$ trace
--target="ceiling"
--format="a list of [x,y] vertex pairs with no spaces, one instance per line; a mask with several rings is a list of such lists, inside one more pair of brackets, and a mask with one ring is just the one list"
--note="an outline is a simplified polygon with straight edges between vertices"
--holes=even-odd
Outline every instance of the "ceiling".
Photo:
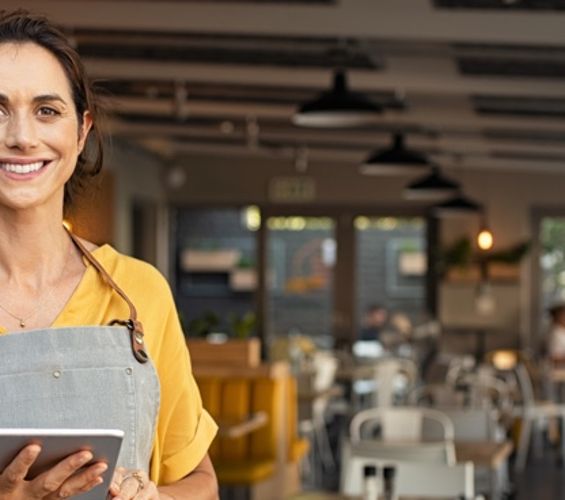
[[[22,1],[2,0],[4,8],[26,7],[47,14],[71,34],[100,90],[110,104],[112,131],[156,152],[169,161],[180,162],[192,152],[220,155],[304,156],[305,150],[312,161],[328,159],[356,164],[373,149],[387,145],[391,131],[405,131],[409,145],[429,153],[441,166],[453,167],[565,172],[565,0],[336,0],[188,1],[124,0]],[[374,126],[352,130],[299,129],[290,123],[297,105],[328,87],[335,66],[347,67],[351,89],[365,92],[385,107],[381,120]]]

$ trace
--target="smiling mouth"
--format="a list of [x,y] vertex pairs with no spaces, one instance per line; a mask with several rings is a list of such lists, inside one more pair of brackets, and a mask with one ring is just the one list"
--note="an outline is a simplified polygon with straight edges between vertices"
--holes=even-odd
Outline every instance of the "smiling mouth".
[[21,174],[19,175],[33,173],[38,171],[50,162],[48,159],[44,161],[39,161],[27,163],[16,163],[0,162],[0,169],[10,173]]

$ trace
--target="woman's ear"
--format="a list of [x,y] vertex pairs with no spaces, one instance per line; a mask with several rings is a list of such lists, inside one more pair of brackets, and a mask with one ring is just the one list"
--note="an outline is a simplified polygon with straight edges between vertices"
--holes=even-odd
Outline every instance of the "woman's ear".
[[87,109],[83,114],[81,127],[79,131],[78,152],[79,154],[83,151],[88,135],[93,123],[91,114]]

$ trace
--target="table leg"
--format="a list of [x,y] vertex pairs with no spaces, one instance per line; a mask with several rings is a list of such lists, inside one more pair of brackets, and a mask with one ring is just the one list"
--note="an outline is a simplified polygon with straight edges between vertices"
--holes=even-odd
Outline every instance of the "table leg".
[[559,460],[562,467],[565,468],[565,435],[564,437],[565,430],[565,414],[561,414],[560,418],[558,419],[560,426],[559,432],[559,436],[561,447],[560,455]]
[[484,329],[478,329],[476,332],[476,341],[477,339],[476,346],[475,356],[477,365],[481,363],[485,355],[486,351],[486,333]]

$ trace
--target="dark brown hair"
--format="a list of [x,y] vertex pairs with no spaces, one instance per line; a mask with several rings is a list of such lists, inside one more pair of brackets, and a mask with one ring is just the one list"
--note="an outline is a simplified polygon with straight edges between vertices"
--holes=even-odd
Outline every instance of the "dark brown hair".
[[90,113],[93,122],[87,145],[78,157],[76,167],[71,177],[65,186],[64,205],[68,206],[79,189],[83,187],[87,179],[96,175],[100,172],[103,162],[103,137],[98,123],[101,110],[91,84],[78,54],[62,31],[57,28],[45,17],[32,14],[24,10],[17,10],[12,12],[0,11],[0,44],[9,42],[20,43],[34,43],[44,48],[54,55],[61,65],[69,82],[80,128],[83,122],[83,114],[87,109]]

